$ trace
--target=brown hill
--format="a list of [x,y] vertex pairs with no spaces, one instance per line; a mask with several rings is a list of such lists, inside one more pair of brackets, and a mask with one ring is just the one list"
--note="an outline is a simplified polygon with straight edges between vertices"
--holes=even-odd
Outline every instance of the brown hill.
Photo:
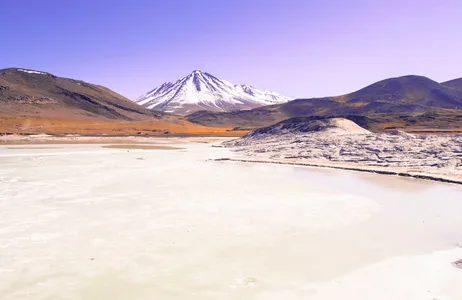
[[227,113],[210,113],[202,112],[188,116],[189,121],[208,126],[236,126],[253,128],[270,125],[283,120],[293,117],[322,116],[334,116],[343,117],[352,115],[357,116],[366,116],[372,120],[370,129],[413,127],[417,127],[449,129],[454,126],[462,129],[462,91],[453,88],[421,76],[406,76],[388,79],[373,84],[355,92],[343,96],[305,99],[299,99],[279,105],[268,106],[246,111],[239,111]]
[[128,99],[104,87],[73,79],[61,78],[45,72],[13,68],[0,70],[0,114],[9,116],[54,117],[61,117],[69,119],[99,119],[142,120],[162,117],[162,113],[150,111],[134,103]]

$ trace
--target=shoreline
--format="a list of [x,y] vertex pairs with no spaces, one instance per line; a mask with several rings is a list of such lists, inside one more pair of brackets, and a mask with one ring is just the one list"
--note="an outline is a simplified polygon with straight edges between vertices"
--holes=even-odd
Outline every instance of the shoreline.
[[302,161],[294,161],[283,159],[269,159],[247,158],[218,158],[213,161],[228,161],[250,163],[276,164],[322,168],[326,168],[333,169],[377,174],[382,175],[388,175],[419,179],[459,185],[462,185],[462,178],[451,176],[446,176],[421,172],[415,172],[386,168],[361,166],[345,164],[325,163]]
[[52,145],[75,144],[135,144],[139,145],[178,144],[198,142],[199,143],[209,143],[220,142],[231,139],[231,137],[213,136],[186,136],[182,137],[178,136],[138,136],[134,135],[130,136],[100,136],[96,135],[92,136],[74,135],[63,136],[49,135],[37,135],[23,136],[12,135],[8,136],[0,136],[0,146],[40,145]]
[[[9,147],[7,146],[42,145],[85,144],[104,144],[119,148],[126,146],[139,147],[146,148],[150,147],[157,148],[167,147],[171,150],[167,145],[170,144],[177,145],[193,143],[202,143],[211,144],[213,148],[215,143],[233,139],[229,137],[212,136],[208,137],[191,136],[187,137],[161,136],[85,136],[77,135],[65,136],[42,135],[25,136],[0,136],[0,146]],[[369,173],[373,173],[381,175],[389,175],[433,181],[452,184],[462,185],[462,176],[439,174],[424,170],[415,170],[401,169],[397,167],[389,167],[371,166],[343,163],[328,162],[311,160],[279,159],[248,157],[229,157],[210,159],[214,161],[229,161],[249,163],[257,163],[278,164],[333,169]],[[183,147],[171,147],[181,149]]]

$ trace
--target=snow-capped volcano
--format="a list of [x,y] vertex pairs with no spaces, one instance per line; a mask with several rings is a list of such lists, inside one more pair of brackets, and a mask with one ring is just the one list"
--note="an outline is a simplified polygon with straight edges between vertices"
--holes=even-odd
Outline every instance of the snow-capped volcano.
[[292,100],[293,98],[283,96],[270,91],[263,91],[247,85],[235,85],[227,81],[219,79],[207,73],[196,70],[187,76],[177,81],[165,83],[137,99],[136,103],[150,109],[183,114],[188,114],[199,110],[222,111],[229,111],[255,108],[266,105],[278,104]]

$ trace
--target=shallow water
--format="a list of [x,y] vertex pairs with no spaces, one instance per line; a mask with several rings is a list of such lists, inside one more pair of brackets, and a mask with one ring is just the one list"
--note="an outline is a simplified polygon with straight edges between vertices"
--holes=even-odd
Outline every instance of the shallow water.
[[[304,167],[207,161],[206,159],[230,155],[227,150],[194,143],[185,150],[171,151],[167,150],[107,149],[97,145],[75,145],[45,146],[35,150],[26,146],[0,147],[0,299],[282,299],[338,299],[338,295],[369,299],[401,299],[461,299],[462,273],[450,263],[462,257],[462,249],[454,246],[462,241],[462,187],[412,179]],[[393,281],[403,276],[410,281],[402,287]],[[355,285],[371,287],[371,291],[352,289]]]

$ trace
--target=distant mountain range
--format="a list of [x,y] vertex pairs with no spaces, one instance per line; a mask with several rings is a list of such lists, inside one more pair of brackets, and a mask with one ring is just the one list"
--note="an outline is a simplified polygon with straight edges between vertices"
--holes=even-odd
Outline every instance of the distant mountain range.
[[236,126],[253,128],[267,126],[292,117],[323,116],[364,116],[390,127],[397,126],[405,126],[425,121],[436,120],[436,125],[441,116],[448,116],[445,126],[451,126],[450,121],[462,128],[462,78],[442,83],[436,82],[428,78],[420,76],[404,76],[380,81],[355,92],[341,96],[320,98],[300,99],[281,104],[262,107],[245,111],[237,111],[224,113],[202,112],[193,113],[187,117],[189,121],[208,126]]
[[208,73],[197,70],[187,76],[179,80],[165,83],[137,99],[137,103],[149,109],[180,114],[186,114],[201,110],[205,110],[217,112],[224,112],[249,109],[267,105],[280,104],[294,99],[292,98],[283,96],[273,92],[260,90],[248,85],[236,85],[224,80],[221,80]]
[[[462,78],[440,83],[421,76],[405,76],[383,80],[352,93],[343,96],[289,100],[291,99],[271,92],[261,91],[246,85],[235,85],[198,70],[175,82],[164,84],[139,99],[138,104],[105,87],[77,80],[58,77],[46,72],[26,69],[11,68],[0,70],[0,129],[4,132],[20,132],[26,123],[33,119],[41,119],[35,126],[34,132],[40,132],[40,126],[51,126],[59,120],[86,120],[85,126],[94,121],[117,122],[147,121],[140,127],[128,125],[124,132],[130,133],[139,131],[145,134],[164,132],[192,132],[197,129],[206,132],[226,132],[231,127],[238,131],[271,125],[293,117],[345,117],[370,130],[380,130],[394,128],[412,128],[425,131],[425,128],[449,130],[454,127],[462,130]],[[117,133],[122,132],[106,124],[106,132]],[[193,111],[185,116],[174,115],[168,112],[184,113]]]

